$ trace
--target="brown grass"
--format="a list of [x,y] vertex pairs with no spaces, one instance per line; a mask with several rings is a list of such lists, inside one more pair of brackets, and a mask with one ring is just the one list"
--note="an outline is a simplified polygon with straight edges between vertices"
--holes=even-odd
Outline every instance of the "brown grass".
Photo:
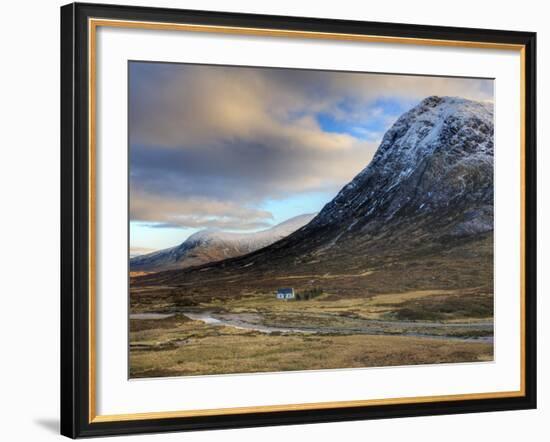
[[486,361],[491,360],[493,356],[491,344],[440,339],[423,339],[399,336],[345,335],[333,335],[265,334],[225,327],[209,326],[197,321],[182,321],[177,317],[172,317],[167,328],[165,320],[145,321],[158,323],[158,327],[136,327],[132,325],[132,348],[130,352],[131,377],[171,376],[240,373],[368,367],[422,364]]

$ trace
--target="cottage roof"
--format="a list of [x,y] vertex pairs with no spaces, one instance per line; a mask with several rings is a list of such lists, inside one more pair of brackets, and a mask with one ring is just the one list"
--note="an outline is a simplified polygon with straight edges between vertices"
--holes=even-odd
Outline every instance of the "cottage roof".
[[293,288],[278,288],[277,291],[277,293],[282,294],[292,294],[293,292]]

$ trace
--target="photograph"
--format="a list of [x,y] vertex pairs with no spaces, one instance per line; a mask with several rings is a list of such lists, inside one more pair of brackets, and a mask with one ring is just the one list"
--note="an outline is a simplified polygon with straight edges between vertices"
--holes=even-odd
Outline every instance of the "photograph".
[[[333,434],[322,432],[326,440],[341,436],[344,421],[371,421],[368,434],[411,437],[409,417],[449,416],[422,436],[427,442],[447,432],[450,415],[485,413],[493,422],[477,418],[482,433],[517,434],[497,424],[495,411],[529,410],[537,408],[537,212],[537,33],[519,19],[527,14],[515,10],[513,26],[487,6],[440,12],[430,22],[399,7],[391,17],[338,6],[338,10],[256,9],[228,10],[75,3],[60,7],[60,45],[55,74],[60,76],[59,247],[60,321],[58,369],[61,434],[71,438],[231,429],[239,440],[244,433],[237,429],[279,426],[284,431],[296,431],[296,425],[338,423]],[[32,213],[13,218],[36,223],[35,202],[47,201],[31,196],[17,200]],[[523,428],[527,414],[509,415],[512,429]],[[30,280],[24,258],[15,260],[27,276],[17,280],[22,288]],[[42,170],[47,164],[27,155],[25,163]],[[18,129],[19,142],[27,143],[21,135],[41,132]]]
[[430,364],[486,363],[493,361],[494,297],[494,78],[439,76],[128,60],[128,215],[129,379],[404,366]]

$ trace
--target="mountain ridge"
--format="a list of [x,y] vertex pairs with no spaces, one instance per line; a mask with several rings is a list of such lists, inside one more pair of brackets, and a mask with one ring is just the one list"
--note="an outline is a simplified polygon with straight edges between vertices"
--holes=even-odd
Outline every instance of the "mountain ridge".
[[269,245],[301,228],[311,220],[315,214],[304,214],[293,217],[270,228],[262,231],[250,233],[241,233],[210,229],[201,230],[191,235],[179,245],[150,253],[137,256],[130,259],[130,271],[160,271],[185,268],[209,263],[246,254]]

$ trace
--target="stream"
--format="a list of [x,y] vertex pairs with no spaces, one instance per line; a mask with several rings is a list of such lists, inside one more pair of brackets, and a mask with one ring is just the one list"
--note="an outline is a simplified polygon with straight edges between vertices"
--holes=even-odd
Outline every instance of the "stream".
[[[238,329],[254,331],[262,333],[292,333],[315,334],[360,334],[383,335],[396,335],[436,339],[449,339],[467,342],[476,342],[493,343],[492,333],[493,325],[492,321],[472,323],[446,323],[411,321],[363,320],[359,326],[342,328],[332,327],[292,327],[270,326],[262,324],[262,316],[254,313],[225,313],[221,314],[207,311],[203,312],[179,312],[189,319],[199,321],[209,325],[218,326],[226,326]],[[487,336],[471,337],[456,336],[441,334],[433,334],[418,331],[419,328],[443,328],[447,330],[473,329],[487,332]],[[130,319],[142,319],[157,320],[172,317],[176,313],[138,313],[130,315]],[[385,330],[387,327],[405,329],[400,333],[392,333]]]

